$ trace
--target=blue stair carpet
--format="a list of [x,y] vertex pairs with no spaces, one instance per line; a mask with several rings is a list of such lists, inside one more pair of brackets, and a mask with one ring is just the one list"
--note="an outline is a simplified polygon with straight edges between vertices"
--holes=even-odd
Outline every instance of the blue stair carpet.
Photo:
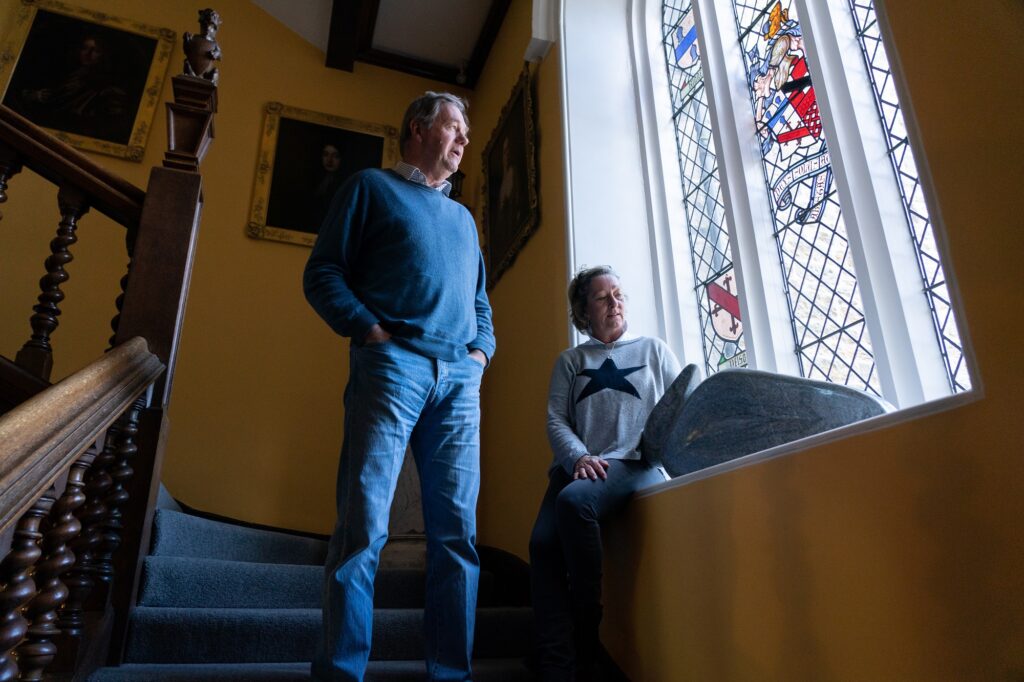
[[215,521],[168,509],[157,509],[154,517],[152,555],[204,558],[247,562],[316,565],[323,565],[326,554],[326,543],[321,540],[283,533],[257,529]]
[[[124,665],[97,670],[89,682],[123,682],[134,680],[158,682],[243,680],[262,681],[308,680],[308,667],[321,627],[320,597],[326,543],[322,540],[217,521],[182,512],[165,494],[155,515],[152,549],[144,564],[138,606],[131,612]],[[422,568],[422,545],[398,539],[385,551],[375,585],[374,635],[367,681],[424,680],[422,611],[425,578]],[[474,654],[474,679],[484,681],[533,679],[523,662],[531,648],[532,615],[528,605],[528,582],[525,565],[515,557],[496,549],[481,547],[482,570]]]
[[[133,613],[129,633],[127,663],[226,663],[307,661],[311,659],[320,630],[322,616],[320,609],[191,609],[139,607]],[[481,658],[500,658],[527,655],[530,642],[530,610],[522,608],[489,608],[478,610],[474,656]],[[424,649],[423,636],[422,609],[378,609],[374,610],[373,639],[371,654],[372,660],[407,660],[420,658]]]
[[[142,588],[139,597],[140,606],[204,608],[287,608],[320,609],[323,566],[255,563],[181,557],[149,556],[144,560]],[[419,569],[386,568],[378,572],[375,582],[375,605],[380,608],[413,608],[422,606],[425,599],[424,573]],[[482,571],[480,592],[492,601],[494,575],[488,571]]]

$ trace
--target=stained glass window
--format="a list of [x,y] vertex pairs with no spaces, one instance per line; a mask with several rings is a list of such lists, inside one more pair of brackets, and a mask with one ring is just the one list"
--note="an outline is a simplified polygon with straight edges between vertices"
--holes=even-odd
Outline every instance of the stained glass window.
[[[844,0],[849,12],[822,11],[810,0],[735,0],[726,5],[714,0],[662,0],[661,31],[684,195],[685,231],[691,252],[707,370],[746,363],[746,344],[729,239],[731,211],[724,206],[718,164],[727,162],[736,177],[734,199],[749,197],[754,216],[766,217],[749,225],[741,206],[734,237],[776,249],[782,278],[764,260],[742,261],[747,303],[790,315],[771,313],[757,335],[765,334],[766,347],[783,366],[790,328],[801,374],[880,393],[881,385],[840,201],[864,201],[890,216],[900,200],[916,253],[916,266],[897,248],[890,263],[875,263],[882,273],[898,271],[899,290],[911,294],[919,281],[924,298],[905,307],[906,335],[898,331],[892,336],[929,359],[916,369],[894,364],[905,346],[878,359],[886,367],[887,397],[942,394],[934,380],[942,370],[923,324],[926,300],[951,391],[969,390],[971,383],[935,237],[875,13],[874,0]],[[853,126],[841,116],[835,123],[840,134],[866,129],[863,154],[852,159],[875,159],[884,151],[874,141],[883,138],[891,161],[893,185],[872,197],[851,197],[842,182],[851,174],[851,161],[835,172],[817,96],[843,97],[866,84],[860,80],[866,71],[875,96],[855,98]],[[816,82],[816,65],[806,51],[799,11],[814,11],[814,20],[838,21],[834,34],[812,35],[824,55],[855,33],[862,53],[843,49],[838,82]],[[864,245],[892,238],[893,223],[875,224],[869,219],[857,224],[859,257],[867,257]],[[901,324],[883,300],[892,292],[874,290],[868,312],[887,316],[883,324]],[[705,83],[701,62],[729,74],[727,83]],[[720,162],[715,146],[716,136],[728,145],[738,141],[739,149]],[[735,22],[736,33],[731,38],[718,28],[701,36],[702,24],[718,27]],[[884,184],[888,169],[874,167],[871,176]],[[882,138],[869,130],[878,121]]]
[[798,354],[804,376],[836,382],[879,393],[874,359],[831,165],[831,160],[813,84],[813,71],[805,53],[800,22],[790,0],[736,0],[734,7],[756,131],[759,141],[766,187],[771,203],[776,241],[781,259]]
[[664,3],[663,34],[673,115],[684,196],[684,208],[688,224],[687,233],[694,270],[706,367],[709,373],[727,366],[747,366],[741,316],[717,161],[691,0],[670,0]]
[[887,145],[913,239],[920,271],[951,387],[954,392],[968,390],[971,385],[963,355],[961,342],[953,315],[946,280],[940,260],[913,153],[910,147],[906,127],[894,86],[892,73],[880,33],[873,0],[849,0],[850,9],[874,93],[880,121],[886,133]]

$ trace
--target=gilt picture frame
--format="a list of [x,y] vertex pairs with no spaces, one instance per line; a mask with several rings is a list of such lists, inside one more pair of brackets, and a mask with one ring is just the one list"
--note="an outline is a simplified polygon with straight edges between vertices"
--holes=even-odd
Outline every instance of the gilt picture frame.
[[313,245],[334,194],[344,181],[357,171],[370,167],[389,168],[398,160],[398,130],[393,126],[359,121],[339,116],[288,106],[277,101],[266,104],[247,232],[250,237],[307,246]]
[[21,0],[6,42],[0,49],[0,84],[3,88],[1,102],[75,148],[141,162],[177,39],[174,31],[51,0]]
[[483,221],[484,249],[487,268],[488,289],[493,288],[506,270],[510,268],[532,234],[536,231],[539,221],[539,207],[537,187],[536,138],[531,75],[527,64],[515,85],[483,153]]

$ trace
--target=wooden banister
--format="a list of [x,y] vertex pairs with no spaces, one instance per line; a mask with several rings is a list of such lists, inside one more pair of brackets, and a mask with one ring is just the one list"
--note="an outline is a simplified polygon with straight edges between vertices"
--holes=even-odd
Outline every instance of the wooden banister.
[[[7,107],[0,105],[0,205],[8,199],[8,180],[25,168],[57,185],[60,219],[32,320],[32,337],[13,362],[0,357],[0,679],[42,680],[51,668],[69,679],[84,679],[103,659],[119,664],[149,538],[169,422],[166,412],[191,273],[202,202],[201,162],[212,142],[217,105],[218,13],[207,9],[198,13],[202,34],[185,38],[186,74],[172,77],[174,101],[167,103],[168,146],[162,166],[151,170],[146,192],[120,178]],[[90,366],[50,387],[48,380],[52,358],[49,337],[56,328],[78,219],[88,210],[98,210],[126,228],[127,275],[122,276],[109,352]]]
[[132,338],[91,364],[38,394],[0,417],[0,532],[19,519],[62,472],[66,471],[78,456],[93,444],[96,440],[164,371],[164,365],[150,352],[144,339]]
[[133,229],[138,225],[145,196],[144,191],[106,169],[88,157],[44,131],[16,112],[0,104],[0,138],[17,156],[20,164],[59,186],[73,186],[85,193],[91,206],[125,227]]

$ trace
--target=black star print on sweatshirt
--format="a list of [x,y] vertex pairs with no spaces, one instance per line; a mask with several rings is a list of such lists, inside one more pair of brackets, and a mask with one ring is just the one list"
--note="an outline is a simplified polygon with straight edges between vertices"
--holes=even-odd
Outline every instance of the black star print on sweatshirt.
[[617,390],[634,396],[639,400],[640,396],[636,389],[625,377],[645,367],[645,365],[623,369],[619,369],[611,358],[607,358],[598,369],[584,369],[576,376],[586,376],[591,379],[578,397],[576,403],[604,389]]

